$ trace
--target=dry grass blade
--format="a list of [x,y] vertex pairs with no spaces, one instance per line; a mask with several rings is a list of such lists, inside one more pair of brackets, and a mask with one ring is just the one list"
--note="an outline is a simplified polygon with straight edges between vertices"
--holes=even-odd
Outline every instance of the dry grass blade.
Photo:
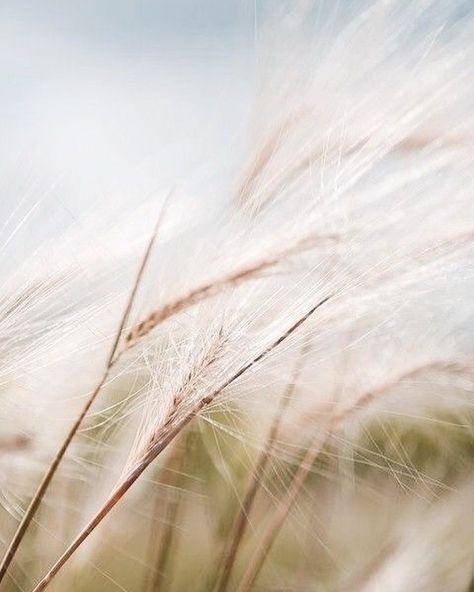
[[458,374],[472,373],[472,363],[434,361],[405,372],[394,380],[368,392],[359,397],[353,405],[332,415],[329,420],[327,431],[322,439],[317,443],[317,439],[311,444],[294,474],[288,489],[269,525],[263,536],[259,541],[259,546],[252,558],[237,589],[237,592],[250,592],[267,558],[280,531],[320,453],[336,429],[348,418],[362,409],[368,407],[377,398],[405,380],[410,379],[430,371],[439,371]]
[[252,587],[258,576],[278,534],[286,519],[314,463],[318,457],[327,438],[325,438],[318,445],[314,445],[309,448],[292,479],[290,486],[272,521],[259,544],[259,548],[253,556],[241,582],[237,588],[237,592],[248,592]]
[[[240,203],[245,204],[249,199],[262,173],[270,163],[273,156],[279,149],[282,139],[295,122],[295,117],[291,117],[278,126],[276,130],[266,141],[257,153],[251,163],[237,192],[237,196]],[[296,119],[301,118],[298,115]]]
[[264,447],[259,455],[254,468],[238,513],[235,519],[228,537],[228,542],[224,550],[221,570],[215,588],[216,592],[224,592],[227,588],[239,547],[248,525],[248,519],[262,479],[272,453],[285,412],[293,394],[296,381],[301,370],[305,355],[309,346],[309,341],[303,346],[294,369],[292,378],[280,400],[280,404],[272,422]]
[[74,540],[32,592],[41,592],[46,589],[53,579],[73,554],[117,504],[150,464],[201,411],[209,405],[228,387],[262,360],[298,329],[313,313],[330,300],[332,296],[327,296],[315,305],[272,343],[262,351],[252,360],[243,366],[208,395],[201,399],[192,410],[159,436],[154,438],[150,444],[149,449],[142,454],[141,461],[118,485],[100,509]]
[[[191,434],[186,431],[183,438],[178,440],[170,457],[161,472],[160,484],[165,483],[167,488],[172,489],[170,493],[172,497],[168,502],[162,532],[155,536],[151,542],[151,560],[153,564],[153,575],[147,579],[144,589],[149,592],[159,592],[162,588],[163,582],[170,557],[170,554],[173,544],[176,521],[179,515],[182,498],[179,491],[183,486],[185,480],[184,468],[185,454],[187,450]],[[155,508],[155,519],[158,519],[160,505],[160,498],[157,492]],[[171,578],[167,577],[168,585]]]
[[240,269],[221,278],[192,290],[186,294],[153,312],[133,328],[126,337],[125,344],[126,349],[133,347],[137,341],[150,333],[154,328],[167,319],[204,300],[220,293],[228,287],[234,287],[245,281],[255,278],[261,273],[277,265],[288,257],[314,247],[317,242],[328,240],[332,241],[336,238],[333,234],[316,238],[312,237],[306,237],[273,257],[257,261],[256,263]]
[[164,209],[162,209],[155,227],[142,259],[135,281],[117,330],[115,338],[106,362],[104,373],[92,392],[66,436],[38,486],[5,554],[0,565],[0,582],[2,581],[30,524],[34,517],[55,474],[67,450],[95,400],[106,382],[113,366],[117,359],[116,355],[123,330],[127,322],[141,281],[161,224]]

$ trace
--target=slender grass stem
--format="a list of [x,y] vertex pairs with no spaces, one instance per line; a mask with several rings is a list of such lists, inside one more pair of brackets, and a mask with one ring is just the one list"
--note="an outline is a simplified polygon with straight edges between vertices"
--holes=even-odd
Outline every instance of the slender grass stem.
[[249,516],[251,511],[264,474],[268,465],[283,418],[294,391],[296,381],[301,369],[304,358],[309,342],[303,346],[294,369],[292,378],[280,400],[280,404],[271,424],[265,444],[258,457],[255,465],[244,496],[228,537],[226,546],[224,550],[221,571],[215,586],[215,592],[224,592],[227,588],[240,545],[249,523]]
[[[161,532],[153,538],[151,546],[151,561],[154,562],[152,576],[147,579],[145,590],[149,592],[159,592],[162,587],[170,557],[170,552],[173,545],[175,530],[175,525],[179,515],[182,498],[180,491],[186,479],[183,469],[185,462],[185,453],[188,448],[191,434],[187,430],[182,438],[176,442],[173,452],[161,472],[163,476],[160,480],[160,484],[165,483],[166,487],[172,489],[170,493],[172,498],[168,500],[165,515],[165,521]],[[158,519],[160,507],[160,497],[157,492],[154,516]],[[171,578],[167,577],[168,585]]]
[[309,447],[292,480],[289,489],[283,501],[279,506],[277,511],[259,546],[259,550],[254,554],[241,582],[237,588],[237,592],[247,592],[251,590],[276,539],[278,534],[295,502],[300,491],[306,479],[321,451],[326,439],[321,444]]
[[130,488],[148,467],[151,463],[200,412],[215,400],[220,393],[262,360],[291,335],[318,309],[331,299],[331,296],[327,296],[316,304],[273,342],[248,363],[243,366],[207,396],[203,397],[188,414],[181,419],[172,427],[166,430],[164,434],[154,442],[152,447],[144,457],[142,461],[135,467],[113,491],[103,505],[81,532],[77,536],[32,592],[41,592],[46,589],[53,579],[73,554],[118,503]]
[[141,261],[133,286],[123,313],[111,348],[105,365],[105,369],[99,381],[88,398],[76,419],[70,428],[66,436],[46,471],[30,502],[18,526],[0,565],[0,584],[15,556],[17,550],[29,527],[62,460],[72,441],[98,395],[109,378],[111,370],[119,358],[117,354],[118,348],[122,334],[127,323],[141,282],[157,236],[165,208],[162,208],[157,222]]
[[315,440],[307,450],[292,479],[287,492],[280,504],[267,529],[260,540],[258,548],[253,555],[236,592],[250,592],[269,554],[276,539],[304,484],[306,479],[323,448],[329,440],[332,434],[352,415],[371,405],[378,397],[388,392],[390,388],[403,381],[430,370],[441,370],[447,372],[461,373],[470,368],[470,364],[465,364],[457,362],[435,361],[430,363],[422,365],[403,373],[393,380],[363,394],[349,407],[333,413],[329,419],[326,435],[319,443]]

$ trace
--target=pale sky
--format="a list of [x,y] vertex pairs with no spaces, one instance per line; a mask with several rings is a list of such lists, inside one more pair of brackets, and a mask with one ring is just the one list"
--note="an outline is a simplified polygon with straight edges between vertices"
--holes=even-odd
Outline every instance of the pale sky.
[[196,178],[203,179],[234,159],[245,134],[244,128],[251,108],[254,70],[254,3],[247,0],[206,0],[198,2],[187,0],[113,0],[70,2],[47,0],[43,2],[17,0],[0,4],[0,192],[0,217],[28,193],[44,195],[53,207],[83,208],[84,203],[120,199],[120,193],[135,192],[137,198],[159,187]]

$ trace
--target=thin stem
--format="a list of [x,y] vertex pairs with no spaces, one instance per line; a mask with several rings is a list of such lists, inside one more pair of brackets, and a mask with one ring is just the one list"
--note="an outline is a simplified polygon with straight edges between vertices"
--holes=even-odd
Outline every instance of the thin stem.
[[393,380],[363,394],[349,407],[333,413],[329,420],[328,429],[324,438],[317,446],[312,445],[307,451],[292,479],[286,496],[280,505],[261,541],[258,550],[254,553],[241,582],[235,592],[249,592],[254,584],[277,537],[307,477],[324,446],[332,435],[349,417],[372,404],[372,402],[398,384],[407,379],[427,371],[434,370],[457,373],[462,373],[471,368],[471,363],[434,361],[414,368],[403,373]]
[[[280,506],[278,511],[266,532],[264,534],[264,539],[249,565],[239,586],[236,592],[242,592],[250,590],[255,582],[277,536],[309,472],[312,468],[322,448],[328,440],[334,427],[340,419],[335,412],[329,417],[328,431],[322,441],[318,444],[315,437],[292,478],[286,497]],[[336,393],[334,404],[335,405],[340,396],[343,389],[344,382],[344,378]],[[344,355],[343,364],[345,367],[347,360]],[[345,373],[341,371],[341,375],[344,377]]]
[[117,362],[122,353],[117,351],[123,331],[128,321],[139,288],[142,281],[145,270],[150,257],[164,217],[166,207],[171,194],[169,194],[163,205],[146,249],[142,258],[141,264],[138,270],[136,278],[126,305],[109,357],[107,365],[109,369]]
[[312,314],[329,300],[332,296],[327,296],[316,304],[302,317],[251,361],[242,367],[210,394],[199,401],[192,410],[159,438],[144,458],[114,490],[104,504],[74,540],[32,592],[41,592],[46,589],[49,584],[73,554],[116,505],[151,463],[174,439],[189,423],[197,415],[212,402],[220,393],[257,364],[284,341],[306,321]]
[[273,450],[285,411],[290,401],[294,391],[295,383],[300,372],[303,360],[307,349],[308,343],[303,346],[294,369],[292,378],[280,400],[278,410],[274,417],[264,446],[259,455],[246,490],[244,497],[228,538],[228,543],[223,554],[222,567],[215,588],[215,592],[224,592],[227,588],[230,577],[237,555],[238,550],[249,523],[249,516]]
[[258,550],[252,557],[252,559],[236,592],[249,592],[258,576],[265,561],[276,539],[278,534],[286,519],[307,477],[320,453],[323,446],[327,439],[325,438],[320,444],[309,448],[292,479],[288,492],[283,502],[278,508],[277,512],[264,535],[263,540],[259,546]]
[[[190,435],[187,431],[184,438],[176,442],[173,452],[167,463],[162,469],[163,479],[160,479],[160,483],[165,483],[167,487],[174,490],[170,493],[173,497],[168,503],[166,509],[165,521],[161,535],[155,536],[151,542],[151,547],[154,563],[153,571],[154,575],[148,578],[144,589],[149,592],[157,592],[161,589],[173,542],[175,530],[174,526],[178,517],[182,499],[179,491],[182,487],[185,480],[185,475],[183,469],[185,453],[188,447]],[[160,508],[160,497],[157,495],[154,514],[156,520],[158,516]],[[169,477],[165,478],[165,473],[169,473]],[[154,549],[158,546],[158,552]]]
[[102,376],[84,405],[76,419],[70,428],[65,438],[39,484],[4,556],[0,566],[0,584],[3,579],[30,524],[33,519],[56,472],[68,448],[98,395],[109,377],[112,367],[118,359],[116,355],[123,330],[128,321],[135,298],[160,227],[163,213],[162,209],[158,220],[144,254],[131,292],[117,330],[115,338],[108,356]]
[[217,295],[227,288],[233,286],[237,286],[246,281],[257,277],[265,271],[276,266],[283,260],[295,254],[314,247],[320,241],[327,240],[331,241],[335,239],[336,235],[328,235],[317,237],[310,235],[299,240],[293,245],[272,257],[261,260],[210,282],[200,286],[181,296],[171,302],[152,312],[129,331],[125,338],[125,348],[133,347],[137,341],[147,335],[158,325],[170,317],[204,300]]

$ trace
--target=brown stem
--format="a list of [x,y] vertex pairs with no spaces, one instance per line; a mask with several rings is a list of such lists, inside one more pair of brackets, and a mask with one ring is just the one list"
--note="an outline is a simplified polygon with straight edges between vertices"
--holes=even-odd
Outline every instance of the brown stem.
[[153,446],[143,459],[115,489],[105,503],[65,551],[42,580],[38,584],[32,592],[42,592],[49,584],[72,555],[115,506],[150,464],[174,439],[189,423],[192,419],[211,403],[225,389],[258,363],[284,341],[306,321],[314,312],[329,300],[332,296],[327,296],[316,304],[301,318],[251,361],[242,367],[209,395],[200,400],[192,410],[155,442]]
[[259,546],[259,550],[254,554],[251,561],[236,592],[249,592],[254,584],[280,530],[297,497],[323,446],[327,439],[326,437],[318,446],[313,446],[308,449],[304,457],[292,479],[289,489],[283,503],[279,506],[278,510],[264,536],[263,541]]
[[228,287],[239,285],[243,282],[257,277],[265,271],[279,264],[284,259],[307,249],[313,248],[318,242],[335,240],[338,236],[331,234],[319,236],[307,236],[299,240],[295,244],[272,257],[261,260],[196,288],[181,296],[171,302],[152,312],[144,319],[129,331],[125,338],[125,348],[130,348],[140,339],[147,335],[158,325],[167,319],[204,300],[219,294]]
[[[163,531],[159,537],[154,537],[151,547],[154,563],[154,576],[148,578],[146,583],[145,590],[149,592],[157,592],[161,589],[174,537],[175,530],[174,526],[178,517],[181,503],[181,496],[179,490],[183,485],[186,476],[183,473],[184,457],[184,453],[187,449],[190,438],[189,432],[186,432],[184,438],[176,442],[171,457],[162,470],[162,474],[171,473],[168,478],[160,479],[160,483],[164,482],[168,488],[174,488],[172,494],[174,498],[168,501]],[[160,499],[157,494],[155,509],[155,517],[159,516]],[[158,546],[158,553],[155,552],[155,546]]]
[[70,444],[99,393],[109,377],[111,369],[118,358],[116,354],[123,330],[127,322],[140,284],[156,238],[162,218],[163,210],[162,208],[159,218],[144,254],[131,292],[117,330],[115,338],[108,356],[103,374],[67,434],[51,463],[47,469],[38,487],[33,496],[27,509],[20,522],[0,565],[0,583],[1,583],[31,522],[35,515],[53,478]]
[[297,377],[300,371],[307,344],[306,343],[301,352],[294,370],[292,378],[284,394],[281,398],[279,407],[271,425],[264,447],[259,455],[238,513],[234,521],[223,556],[221,572],[215,587],[215,592],[224,592],[227,588],[230,577],[236,558],[239,547],[249,523],[248,519],[264,474],[271,456],[284,414],[293,393]]
[[446,372],[461,373],[472,370],[471,360],[466,363],[459,362],[434,361],[421,365],[403,373],[395,379],[361,395],[351,406],[334,413],[330,418],[327,433],[318,446],[310,446],[292,479],[286,496],[280,505],[268,528],[259,544],[259,549],[255,552],[239,586],[235,591],[240,592],[249,592],[256,580],[267,557],[308,475],[319,455],[323,447],[328,441],[331,436],[348,418],[362,409],[367,407],[380,396],[404,380],[414,377],[423,372],[437,370]]

